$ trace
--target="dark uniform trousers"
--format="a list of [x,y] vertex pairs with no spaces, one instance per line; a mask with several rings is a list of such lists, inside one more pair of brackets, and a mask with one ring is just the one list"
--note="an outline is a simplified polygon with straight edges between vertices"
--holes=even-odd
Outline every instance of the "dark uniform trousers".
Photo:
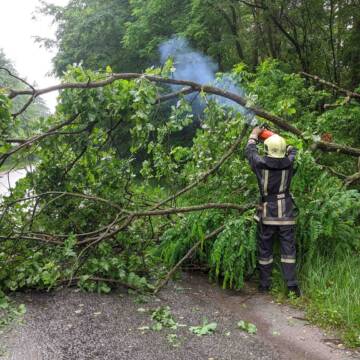
[[258,241],[260,280],[260,286],[267,287],[271,285],[271,276],[273,261],[273,248],[274,242],[277,238],[280,240],[281,264],[283,275],[288,287],[297,285],[296,272],[296,261],[295,232],[295,225],[265,225],[260,222],[258,225]]
[[296,149],[291,150],[289,154],[283,158],[273,158],[259,155],[255,141],[249,140],[245,153],[251,167],[257,178],[260,194],[260,203],[255,218],[258,222],[258,257],[260,273],[260,284],[265,287],[270,286],[273,260],[273,248],[274,242],[277,238],[280,240],[281,256],[281,265],[284,278],[288,286],[297,286],[296,271],[295,227],[297,210],[290,192],[290,187],[292,178],[294,173],[293,164],[296,154]]

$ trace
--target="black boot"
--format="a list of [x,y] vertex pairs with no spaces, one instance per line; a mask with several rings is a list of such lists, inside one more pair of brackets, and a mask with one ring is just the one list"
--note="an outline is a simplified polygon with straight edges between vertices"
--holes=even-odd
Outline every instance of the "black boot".
[[270,286],[267,286],[259,285],[258,289],[260,293],[264,293],[263,294],[270,292]]
[[301,297],[302,295],[301,291],[298,285],[293,285],[295,286],[288,286],[289,295],[291,292],[296,297]]

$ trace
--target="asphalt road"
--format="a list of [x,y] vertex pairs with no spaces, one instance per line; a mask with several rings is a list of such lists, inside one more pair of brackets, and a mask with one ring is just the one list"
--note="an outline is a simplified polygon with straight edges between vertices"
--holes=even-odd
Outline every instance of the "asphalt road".
[[[359,354],[348,352],[337,345],[327,345],[324,339],[329,336],[304,321],[302,313],[286,306],[276,304],[270,296],[259,295],[251,287],[242,292],[223,291],[216,286],[209,284],[206,277],[195,275],[186,275],[182,281],[171,284],[156,297],[151,297],[148,302],[139,304],[139,298],[123,290],[107,295],[83,293],[75,289],[64,289],[49,293],[32,292],[16,295],[16,300],[26,304],[27,312],[23,324],[15,326],[0,337],[4,353],[0,359],[23,360],[83,360],[87,359],[112,360],[187,360],[191,359],[220,360],[279,360],[284,359],[338,360],[360,358]],[[175,330],[165,329],[160,331],[146,330],[142,327],[151,325],[151,311],[161,306],[169,306],[175,321],[182,325]],[[205,318],[210,322],[217,322],[217,328],[214,334],[198,336],[189,331],[189,327],[202,324]],[[239,320],[249,320],[257,326],[257,335],[249,334],[236,328]]]

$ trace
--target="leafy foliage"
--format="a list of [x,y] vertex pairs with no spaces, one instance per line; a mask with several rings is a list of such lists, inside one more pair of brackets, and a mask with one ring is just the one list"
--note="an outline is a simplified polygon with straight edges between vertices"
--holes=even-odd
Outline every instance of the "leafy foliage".
[[257,326],[249,322],[242,320],[238,322],[237,325],[240,329],[250,334],[256,334],[257,330]]
[[217,278],[223,278],[223,288],[234,288],[238,289],[243,287],[245,275],[253,270],[256,266],[256,226],[249,216],[243,216],[228,222],[224,231],[219,235],[214,243],[210,256],[210,265],[213,270],[213,276]]
[[209,335],[215,332],[217,327],[217,323],[215,322],[208,323],[205,319],[203,323],[204,324],[197,326],[193,326],[189,328],[190,331],[198,336]]
[[[156,102],[157,94],[165,89],[142,78],[135,80],[119,80],[104,88],[84,89],[67,89],[61,92],[56,114],[48,118],[42,126],[46,128],[78,114],[56,137],[47,137],[36,150],[36,169],[17,183],[10,196],[4,197],[2,205],[0,253],[0,288],[5,292],[26,288],[49,289],[59,284],[75,283],[86,290],[106,293],[118,284],[148,292],[167,269],[173,266],[200,240],[201,244],[186,264],[208,268],[211,279],[221,282],[224,288],[242,288],[247,275],[252,273],[256,265],[256,224],[252,221],[253,211],[248,211],[239,215],[236,210],[209,209],[194,213],[153,217],[139,216],[120,231],[113,231],[121,226],[130,212],[141,212],[196,181],[216,164],[242,131],[246,120],[245,115],[233,108],[219,104],[216,99],[201,95],[206,105],[190,138],[182,139],[182,134],[195,122],[189,102],[185,97],[165,108],[159,108]],[[304,282],[313,269],[314,260],[321,256],[342,259],[351,254],[359,255],[359,222],[360,208],[358,184],[347,187],[328,169],[347,174],[357,172],[357,162],[353,159],[342,160],[344,156],[324,154],[308,149],[312,133],[333,132],[339,142],[358,144],[358,126],[348,136],[345,124],[337,128],[333,123],[339,114],[354,124],[359,108],[353,103],[345,105],[341,111],[336,108],[324,112],[318,104],[334,100],[331,94],[308,87],[298,75],[287,73],[284,64],[269,60],[262,63],[255,72],[249,72],[243,64],[236,66],[230,76],[246,90],[253,103],[283,116],[306,132],[303,140],[288,135],[288,142],[298,148],[297,170],[292,189],[300,211],[298,222],[299,269]],[[228,161],[190,191],[168,203],[168,207],[183,207],[214,202],[244,204],[258,202],[257,182],[244,158],[243,149],[244,141]],[[95,73],[80,66],[72,66],[64,76],[65,81],[98,80],[111,73],[111,68]],[[173,323],[166,308],[155,313],[157,328]],[[222,224],[225,229],[215,238],[206,242],[205,237]],[[162,75],[161,69],[149,69],[149,73]],[[5,103],[3,112],[8,115],[8,107]],[[353,327],[353,317],[346,324]]]
[[[12,76],[4,69],[0,69],[0,86],[5,88],[0,90],[0,112],[1,126],[0,131],[4,131],[2,127],[6,125],[10,132],[7,134],[13,137],[26,138],[31,133],[39,130],[44,123],[45,119],[44,118],[49,115],[49,111],[41,98],[36,99],[29,107],[26,112],[21,114],[16,120],[10,119],[10,113],[16,113],[25,105],[28,99],[27,97],[16,98],[10,101],[6,95],[6,88],[16,89],[22,89],[26,86],[20,81]],[[5,68],[15,76],[19,76],[11,60],[7,58],[2,49],[0,49],[0,67]],[[7,108],[8,113],[4,112]],[[3,132],[2,137],[5,135]]]
[[152,326],[151,328],[154,330],[161,330],[163,326],[164,327],[169,328],[173,330],[176,330],[178,325],[176,321],[174,320],[169,308],[168,306],[166,307],[160,307],[154,310],[151,315],[151,319],[155,322]]
[[3,327],[4,327],[14,322],[15,321],[21,321],[23,317],[23,316],[26,312],[26,309],[24,304],[16,304],[8,297],[1,291],[0,294],[0,332]]
[[308,0],[300,3],[281,0],[247,1],[221,0],[215,1],[185,0],[181,1],[159,0],[142,1],[138,0],[125,1],[73,0],[63,7],[44,3],[42,14],[50,15],[58,26],[56,41],[49,39],[37,39],[49,47],[58,46],[59,50],[54,60],[56,72],[60,75],[66,70],[68,65],[83,63],[86,68],[96,70],[110,65],[116,71],[139,71],[158,62],[158,45],[175,35],[186,36],[196,48],[215,59],[221,71],[228,71],[241,60],[254,69],[265,59],[270,57],[287,63],[293,73],[301,70],[311,72],[327,79],[346,84],[353,88],[359,86],[359,6],[356,0],[347,1],[337,0],[327,2],[316,0]]
[[143,67],[143,63],[138,63],[132,53],[126,50],[122,42],[126,30],[125,25],[131,17],[129,5],[129,1],[119,0],[93,1],[95,0],[77,1],[72,0],[66,7],[62,7],[51,4],[44,4],[42,13],[53,17],[58,25],[56,36],[58,40],[55,44],[53,40],[38,38],[37,40],[44,43],[48,47],[58,46],[58,52],[54,59],[54,62],[57,74],[62,75],[67,69],[67,65],[78,64],[82,63],[87,68],[97,69],[100,68],[104,69],[109,65],[118,71],[124,67],[128,70],[135,69],[134,65]]

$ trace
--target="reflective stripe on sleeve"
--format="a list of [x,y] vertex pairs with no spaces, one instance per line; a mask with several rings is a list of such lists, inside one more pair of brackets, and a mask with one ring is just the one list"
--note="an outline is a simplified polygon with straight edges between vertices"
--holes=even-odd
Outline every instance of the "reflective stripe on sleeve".
[[267,216],[267,204],[269,203],[265,202],[263,204],[263,218],[266,218]]
[[279,190],[280,193],[284,192],[285,182],[286,170],[282,170],[281,175],[281,182]]
[[268,190],[269,174],[269,170],[263,170],[263,178],[264,176],[263,185],[263,189],[265,197],[267,194],[268,196]]

